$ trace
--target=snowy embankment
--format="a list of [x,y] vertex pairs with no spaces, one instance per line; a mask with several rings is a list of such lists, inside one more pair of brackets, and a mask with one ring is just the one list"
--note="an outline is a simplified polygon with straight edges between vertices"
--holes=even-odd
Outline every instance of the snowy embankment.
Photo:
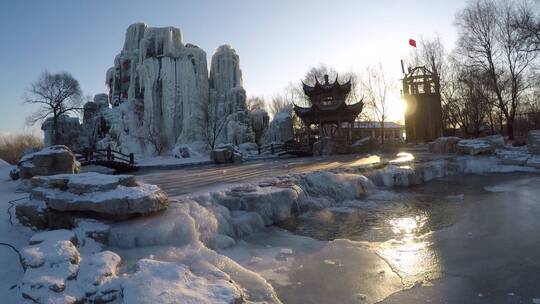
[[[112,299],[116,302],[143,303],[168,303],[176,301],[190,303],[238,303],[247,302],[280,303],[273,287],[259,274],[244,268],[231,259],[215,251],[233,247],[241,239],[272,225],[305,212],[324,208],[345,206],[355,200],[377,194],[379,187],[411,186],[452,174],[511,172],[537,172],[537,169],[521,166],[503,165],[501,160],[495,157],[458,157],[420,163],[408,162],[391,164],[381,169],[361,169],[353,168],[336,171],[325,171],[267,179],[211,193],[176,198],[165,211],[136,219],[102,225],[96,222],[82,221],[76,223],[74,229],[78,240],[49,238],[40,243],[30,242],[30,253],[40,252],[39,246],[65,248],[57,252],[68,252],[64,261],[57,256],[50,256],[51,265],[65,265],[65,276],[52,281],[44,265],[48,265],[46,259],[27,270],[22,279],[20,269],[12,276],[4,280],[12,285],[19,283],[20,290],[14,287],[13,296],[20,292],[41,302],[54,297],[79,301],[90,300]],[[28,234],[18,239],[15,247],[22,248],[29,238]],[[24,289],[36,282],[50,288]],[[88,290],[88,276],[94,281],[92,290]],[[8,185],[13,187],[14,182],[2,183],[3,190]],[[100,245],[93,238],[104,241],[107,245]],[[97,267],[86,270],[88,263]],[[123,266],[118,271],[117,267],[122,259]],[[69,275],[78,269],[78,276]],[[16,256],[8,261],[14,265]],[[291,254],[287,250],[282,255]],[[157,295],[156,290],[164,291]]]

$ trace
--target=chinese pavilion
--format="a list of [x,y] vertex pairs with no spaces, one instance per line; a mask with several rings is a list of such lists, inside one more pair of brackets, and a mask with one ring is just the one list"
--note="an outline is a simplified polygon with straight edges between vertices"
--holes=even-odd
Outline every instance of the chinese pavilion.
[[346,99],[350,92],[351,88],[351,80],[343,84],[339,83],[337,77],[333,83],[329,83],[328,75],[324,75],[324,81],[321,85],[317,78],[314,86],[309,86],[302,82],[304,94],[309,98],[310,107],[301,107],[294,104],[294,110],[296,114],[302,121],[305,127],[305,138],[310,146],[316,141],[325,138],[331,138],[336,144],[337,152],[348,152],[350,146],[352,141],[352,130],[354,122],[363,109],[363,100],[353,104],[346,104]]

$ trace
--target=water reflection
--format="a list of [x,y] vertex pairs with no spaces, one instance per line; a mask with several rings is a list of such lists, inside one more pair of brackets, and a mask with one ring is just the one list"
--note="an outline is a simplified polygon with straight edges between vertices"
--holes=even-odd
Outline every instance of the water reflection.
[[411,153],[405,152],[401,152],[397,154],[397,158],[389,161],[390,164],[398,164],[403,163],[410,162],[414,160],[414,155]]
[[414,233],[418,233],[420,229],[426,224],[427,216],[423,215],[419,215],[414,217],[407,217],[395,218],[388,221],[391,226],[392,231],[396,234],[402,234],[409,235]]
[[432,248],[432,233],[419,235],[419,232],[426,223],[429,218],[425,215],[418,215],[413,217],[409,216],[390,219],[388,222],[396,238],[382,244],[377,251],[380,256],[388,263],[395,272],[399,274],[405,284],[409,286],[420,283],[424,283],[439,276],[439,266],[437,254]]

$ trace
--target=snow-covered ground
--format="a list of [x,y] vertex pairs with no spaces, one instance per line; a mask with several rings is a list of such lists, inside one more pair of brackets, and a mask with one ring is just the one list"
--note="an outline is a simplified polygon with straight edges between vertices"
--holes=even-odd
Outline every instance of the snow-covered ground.
[[[19,249],[27,245],[28,241],[34,232],[17,224],[15,216],[15,210],[10,202],[22,198],[27,198],[29,194],[23,193],[18,193],[17,188],[20,183],[11,181],[9,177],[9,172],[14,166],[4,164],[0,164],[0,242],[10,244]],[[0,248],[0,269],[2,269],[2,274],[0,277],[0,293],[3,303],[16,303],[20,302],[20,298],[19,291],[16,287],[23,274],[23,270],[20,264],[18,255],[9,247],[2,245]]]
[[137,166],[144,168],[145,167],[176,166],[202,164],[207,164],[211,163],[210,159],[208,155],[200,155],[187,158],[177,158],[173,156],[159,156],[142,159],[136,161]]
[[[234,300],[240,296],[250,301],[278,303],[277,296],[282,295],[290,303],[329,302],[327,301],[370,303],[382,300],[393,293],[416,284],[423,272],[416,273],[414,259],[423,258],[426,262],[435,257],[410,255],[407,262],[402,260],[403,251],[423,252],[434,243],[415,239],[416,235],[394,242],[372,243],[347,239],[326,240],[296,235],[276,227],[291,219],[318,218],[331,222],[340,222],[350,214],[356,214],[348,220],[360,229],[366,224],[356,213],[368,212],[375,206],[396,212],[394,201],[404,199],[393,188],[399,189],[462,173],[539,172],[535,168],[502,164],[498,158],[486,156],[478,157],[463,156],[415,163],[412,155],[404,154],[384,168],[359,171],[352,168],[308,173],[258,180],[224,189],[218,187],[210,193],[189,195],[175,198],[168,210],[149,216],[110,224],[108,247],[104,247],[85,237],[84,226],[100,226],[100,222],[86,222],[78,225],[75,233],[85,241],[78,247],[83,261],[92,259],[92,254],[106,249],[119,254],[123,262],[116,284],[124,290],[124,301],[137,299],[141,303],[151,299],[165,303],[177,299],[189,299],[203,303]],[[0,265],[12,271],[1,279],[1,287],[11,302],[19,302],[18,286],[23,274],[17,262],[17,256],[2,246],[3,258]],[[18,248],[26,247],[33,232],[16,224],[11,226],[7,212],[0,216],[3,241],[11,243]],[[0,192],[3,201],[24,197],[26,194],[15,193],[19,182],[8,181],[9,166],[0,167]],[[386,227],[395,227],[400,233],[409,234],[419,229],[418,223],[428,219],[420,214],[419,218],[403,216],[389,220]],[[514,185],[510,183],[491,184],[479,188],[500,193],[527,188],[527,182],[521,180]],[[467,193],[444,193],[442,199],[455,208],[467,200]],[[323,231],[329,235],[345,236],[339,231]],[[80,287],[71,287],[65,290],[76,295]],[[408,207],[405,203],[397,209],[407,213]],[[84,278],[80,278],[69,284],[79,286]],[[174,289],[182,279],[190,283]],[[155,294],[156,288],[166,290],[165,294]],[[151,282],[151,289],[143,282]],[[10,204],[3,204],[6,210]]]

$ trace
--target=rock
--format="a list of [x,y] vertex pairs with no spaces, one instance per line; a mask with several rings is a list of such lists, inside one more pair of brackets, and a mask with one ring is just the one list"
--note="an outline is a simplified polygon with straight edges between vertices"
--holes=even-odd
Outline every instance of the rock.
[[18,180],[20,177],[20,172],[19,168],[12,168],[14,169],[10,170],[10,178],[13,180]]
[[211,151],[210,157],[216,164],[233,163],[238,163],[242,161],[242,154],[235,146],[228,144],[220,145],[216,148]]
[[372,151],[376,149],[378,145],[377,141],[371,137],[365,137],[354,142],[351,146],[351,151],[354,153],[367,153]]
[[505,143],[504,137],[501,135],[493,135],[489,136],[485,136],[478,139],[486,141],[492,144],[495,148],[499,148],[504,147]]
[[54,299],[62,301],[58,303],[76,303],[76,298],[62,293],[66,288],[68,281],[75,278],[79,269],[80,256],[75,244],[69,239],[74,239],[74,234],[64,230],[54,230],[41,233],[35,236],[30,240],[32,245],[26,247],[21,250],[22,261],[25,268],[25,272],[22,279],[20,288],[23,298],[29,299],[37,303],[50,303]]
[[168,205],[168,196],[158,186],[147,184],[137,183],[132,175],[106,175],[98,173],[91,172],[72,175],[67,174],[45,177],[39,177],[32,179],[32,184],[36,187],[31,190],[34,198],[38,200],[43,200],[49,209],[62,212],[79,212],[115,219],[121,219],[136,215],[144,215],[165,209]]
[[121,258],[115,253],[108,251],[94,253],[82,259],[76,246],[77,240],[74,232],[70,230],[52,230],[35,234],[30,240],[30,245],[21,250],[22,261],[25,268],[25,272],[21,281],[20,289],[22,297],[36,303],[107,303],[121,298],[121,285],[114,281],[118,278],[116,274]]
[[439,153],[454,153],[456,152],[456,148],[457,142],[461,140],[459,137],[441,137],[439,138],[438,138],[434,141],[429,143],[428,148],[430,152]]
[[45,148],[42,150],[22,157],[17,166],[20,171],[20,178],[24,179],[28,179],[34,176],[43,176],[66,173],[72,174],[77,173],[79,169],[79,165],[70,149],[65,146],[58,145]]
[[41,127],[44,133],[44,146],[47,147],[55,145],[63,145],[67,146],[76,151],[82,149],[85,143],[82,135],[83,131],[78,117],[71,117],[65,114],[58,116],[57,123],[57,129],[59,133],[58,138],[58,142],[55,143],[54,125],[52,117],[45,119]]
[[277,143],[283,143],[289,140],[294,139],[293,122],[292,114],[288,111],[283,111],[276,114],[273,119],[268,129],[262,137],[262,141],[264,144]]
[[83,291],[84,297],[86,303],[108,303],[121,297],[121,288],[116,284],[108,284],[117,278],[117,271],[121,261],[120,255],[110,251],[104,251],[93,254],[82,260],[79,267],[79,271],[76,280],[77,288]]
[[540,154],[540,130],[532,130],[528,132],[527,141],[527,147],[529,152],[533,154]]
[[477,139],[468,139],[466,140],[460,140],[457,144],[457,152],[464,154],[474,155],[483,154],[491,154],[494,152],[495,148],[491,143],[485,140]]
[[255,143],[244,143],[239,145],[239,151],[241,151],[242,155],[254,155],[258,154],[258,152],[259,146]]
[[190,146],[185,144],[179,144],[174,147],[172,152],[174,157],[177,158],[190,158],[198,155],[198,153],[194,152]]
[[505,165],[516,165],[521,166],[525,165],[530,156],[526,151],[520,150],[515,150],[497,149],[496,152],[497,157],[500,159],[502,164]]
[[253,135],[251,127],[249,126],[250,120],[247,112],[246,99],[246,93],[243,87],[242,71],[240,67],[240,60],[238,55],[234,49],[229,45],[220,45],[212,57],[211,62],[209,79],[210,85],[210,107],[215,110],[218,118],[227,119],[226,125],[219,137],[218,143],[228,142],[237,145],[247,142],[253,142]]
[[225,276],[210,276],[204,277],[194,274],[189,267],[183,264],[145,259],[138,261],[135,266],[136,270],[133,274],[128,275],[123,282],[123,303],[227,303],[234,304],[243,302],[242,297],[242,291]]
[[261,144],[261,140],[263,135],[269,126],[269,116],[267,111],[263,109],[256,109],[249,113],[250,123],[253,130],[255,139],[255,143]]
[[41,230],[54,229],[69,229],[73,228],[75,219],[74,215],[53,210],[47,207],[43,201],[37,200],[30,200],[32,201],[16,204],[15,213],[17,220],[23,225],[35,229]]
[[322,138],[321,140],[314,143],[313,146],[313,155],[316,156],[322,155],[326,156],[335,154],[335,144],[333,140],[329,138]]
[[[56,188],[76,194],[81,194],[93,192],[99,192],[111,190],[116,188],[119,186],[132,187],[136,187],[137,183],[133,175],[111,175],[94,172],[88,172],[74,175],[72,174],[62,174],[47,176],[34,177],[31,179],[31,183],[34,188],[38,187],[43,188]],[[35,195],[39,196],[39,191],[36,191]]]
[[526,165],[527,166],[540,169],[540,156],[538,155],[533,155],[527,160]]

